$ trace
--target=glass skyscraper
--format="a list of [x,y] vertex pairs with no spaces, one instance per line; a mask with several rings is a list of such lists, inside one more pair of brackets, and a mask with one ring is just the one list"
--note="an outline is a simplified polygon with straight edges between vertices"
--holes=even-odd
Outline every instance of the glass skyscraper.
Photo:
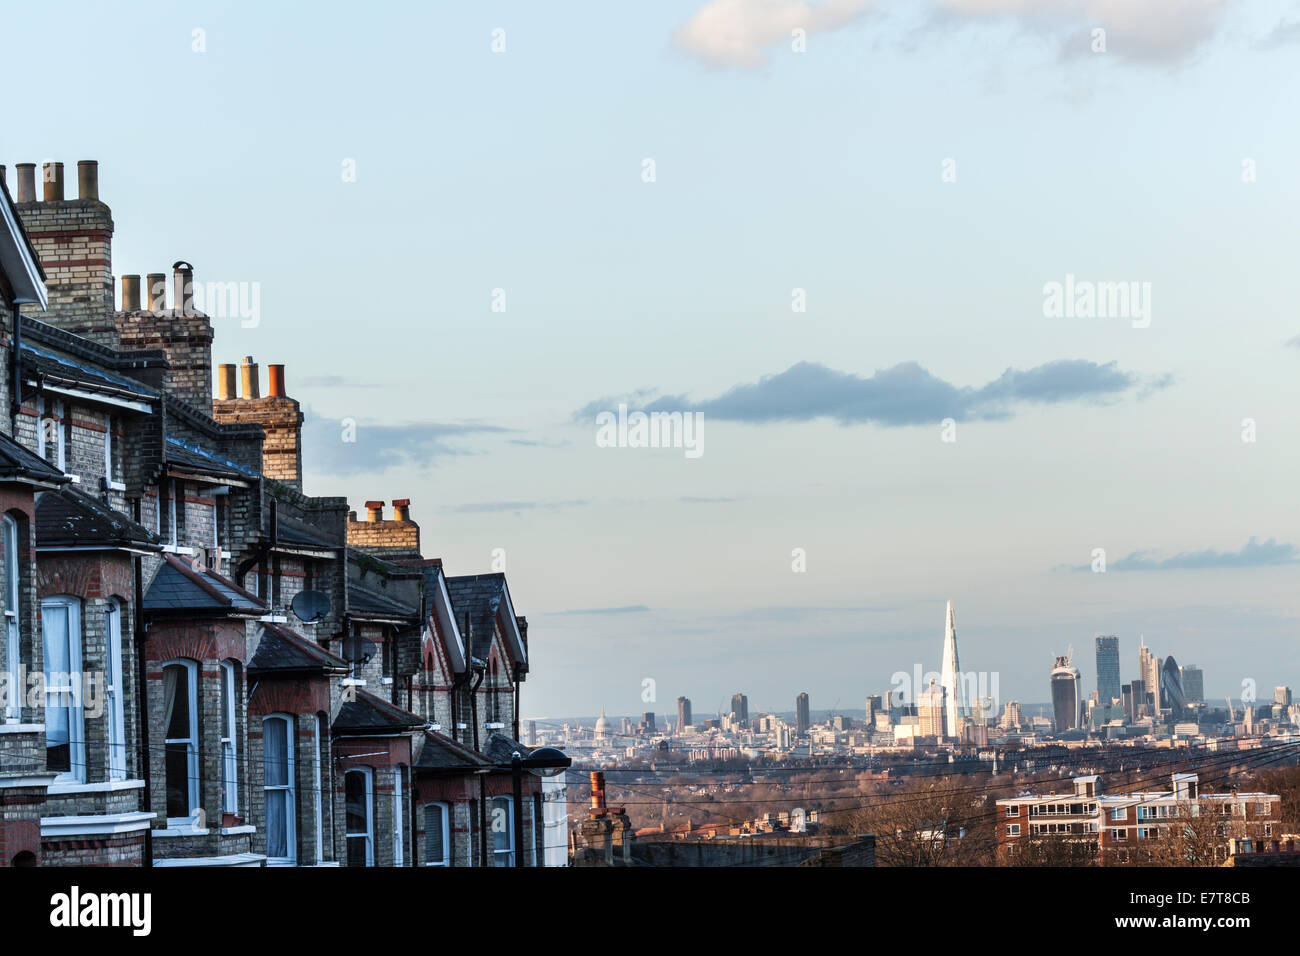
[[1096,665],[1098,697],[1101,704],[1110,704],[1113,699],[1121,698],[1119,640],[1116,635],[1096,636]]

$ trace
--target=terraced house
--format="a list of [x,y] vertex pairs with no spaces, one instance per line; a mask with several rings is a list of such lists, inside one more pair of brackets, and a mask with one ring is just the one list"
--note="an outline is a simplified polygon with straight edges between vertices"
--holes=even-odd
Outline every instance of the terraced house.
[[286,393],[284,366],[269,366],[266,394],[253,358],[219,365],[213,397],[213,322],[195,307],[193,267],[179,260],[167,275],[122,276],[119,309],[111,269],[113,218],[99,196],[97,163],[81,162],[77,198],[65,198],[62,164],[15,166],[16,199],[0,166],[0,382],[9,407],[0,418],[0,661],[4,711],[0,732],[0,865],[413,866],[539,865],[544,858],[541,779],[524,772],[517,801],[510,760],[530,753],[519,741],[519,690],[529,671],[527,619],[517,615],[504,574],[446,575],[440,559],[424,557],[408,500],[367,502],[362,521],[343,498],[311,497],[302,488],[301,407]]

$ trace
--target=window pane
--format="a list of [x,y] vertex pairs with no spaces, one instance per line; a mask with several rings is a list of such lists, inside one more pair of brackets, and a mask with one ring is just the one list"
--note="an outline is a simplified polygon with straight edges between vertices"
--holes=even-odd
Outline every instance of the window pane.
[[346,828],[348,833],[362,833],[368,831],[365,794],[366,788],[366,776],[359,772],[353,771],[347,773],[345,780],[346,814]]
[[266,786],[286,786],[288,782],[287,721],[280,719],[270,719],[264,725]]
[[167,817],[172,818],[181,818],[190,816],[188,775],[189,767],[188,753],[189,749],[188,743],[170,743],[165,745],[165,768],[167,799]]
[[445,846],[443,836],[443,828],[444,808],[436,805],[431,805],[425,807],[426,859],[428,863],[445,862]]
[[220,702],[221,716],[221,736],[227,738],[232,736],[230,724],[231,702],[231,691],[230,684],[232,683],[233,673],[229,665],[224,665],[220,668],[221,682]]
[[46,685],[46,709],[47,769],[60,772],[71,771],[70,709],[72,701],[66,690],[69,686],[69,673],[71,669],[71,650],[69,644],[69,623],[67,606],[47,605],[42,607],[42,625],[45,651],[44,674]]
[[170,665],[164,669],[164,715],[167,727],[166,737],[170,739],[188,739],[190,735],[189,669],[182,665]]
[[347,840],[347,865],[352,866],[363,867],[367,865],[367,856],[366,849],[367,841],[365,837],[349,837]]
[[288,792],[284,790],[271,790],[266,792],[267,832],[267,856],[284,859],[289,856],[287,839],[288,807]]

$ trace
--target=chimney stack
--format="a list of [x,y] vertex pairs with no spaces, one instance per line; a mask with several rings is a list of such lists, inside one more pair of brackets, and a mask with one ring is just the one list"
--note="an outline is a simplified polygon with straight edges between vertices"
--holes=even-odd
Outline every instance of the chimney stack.
[[91,160],[78,161],[78,198],[82,200],[98,200],[98,162]]
[[383,509],[385,502],[381,500],[376,501],[368,501],[364,503],[367,510],[367,520],[371,522],[378,522],[383,520]]
[[17,193],[16,202],[21,203],[27,203],[36,201],[35,186],[35,163],[20,163],[15,165],[17,170]]
[[236,365],[229,363],[218,365],[218,399],[223,400],[234,399],[238,397],[237,386]]
[[121,312],[135,312],[140,310],[140,275],[123,275],[121,279]]
[[147,310],[151,312],[160,312],[166,309],[166,278],[165,274],[147,274],[146,281],[146,296]]
[[43,166],[43,179],[44,201],[62,201],[64,197],[64,177],[63,162],[45,162]]
[[591,771],[590,776],[591,802],[590,817],[595,818],[605,816],[607,811],[606,802],[605,779],[603,771]]
[[245,356],[241,367],[243,386],[243,397],[247,399],[256,399],[260,397],[260,378],[257,364],[253,362],[252,356]]
[[272,364],[268,366],[268,397],[285,397],[284,368],[284,364]]
[[410,499],[396,499],[392,501],[394,509],[394,516],[393,520],[400,521],[409,521],[409,511]]
[[173,264],[173,309],[180,313],[187,315],[194,313],[193,276],[193,266],[187,262],[179,261]]

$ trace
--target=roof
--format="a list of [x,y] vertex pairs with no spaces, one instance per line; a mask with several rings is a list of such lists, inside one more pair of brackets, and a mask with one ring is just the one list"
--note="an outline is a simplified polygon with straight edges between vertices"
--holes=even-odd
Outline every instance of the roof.
[[164,458],[167,463],[213,475],[243,479],[259,477],[257,472],[194,443],[168,436],[164,444]]
[[102,548],[109,549],[146,546],[156,548],[158,537],[142,525],[68,485],[41,495],[36,505],[36,539],[38,548]]
[[399,732],[418,729],[426,726],[426,721],[421,717],[404,710],[356,687],[355,699],[344,702],[333,722],[332,729],[335,734],[365,736],[373,734]]
[[487,660],[495,627],[498,611],[504,610],[508,643],[515,662],[526,666],[527,657],[510,600],[505,575],[498,572],[485,574],[449,577],[445,579],[458,623],[463,628],[467,614],[473,637],[471,655],[480,660]]
[[27,374],[38,373],[46,382],[87,391],[123,396],[139,401],[148,401],[157,397],[157,392],[137,381],[104,369],[81,364],[68,357],[55,353],[23,341],[21,348],[24,369]]
[[[277,517],[277,543],[284,546],[334,550],[341,546],[341,542],[331,542],[320,529],[298,519],[292,518],[281,511]],[[270,531],[270,517],[268,513],[265,534],[269,539]]]
[[4,179],[0,179],[0,266],[17,298],[38,303],[43,310],[48,305],[48,294],[44,281],[45,275],[38,256],[16,210]]
[[247,617],[264,615],[269,609],[260,599],[239,587],[229,580],[209,570],[199,570],[170,554],[164,554],[162,564],[148,588],[143,601],[144,610],[152,614],[202,613],[211,614],[228,614]]
[[347,586],[347,601],[348,611],[353,617],[406,620],[417,618],[419,613],[418,608],[408,606],[397,601],[362,587],[350,581]]
[[346,673],[349,669],[347,662],[332,654],[312,641],[279,624],[265,623],[260,641],[248,667],[249,672],[298,671],[318,671],[322,673]]
[[451,738],[435,731],[426,731],[424,745],[413,768],[416,772],[435,773],[465,773],[489,767],[490,763],[486,758]]
[[484,752],[491,762],[497,764],[509,764],[515,751],[520,753],[521,757],[526,757],[532,753],[532,749],[498,731],[493,731],[489,737]]
[[50,483],[65,484],[71,482],[69,477],[37,455],[7,436],[0,434],[0,480],[26,480]]

